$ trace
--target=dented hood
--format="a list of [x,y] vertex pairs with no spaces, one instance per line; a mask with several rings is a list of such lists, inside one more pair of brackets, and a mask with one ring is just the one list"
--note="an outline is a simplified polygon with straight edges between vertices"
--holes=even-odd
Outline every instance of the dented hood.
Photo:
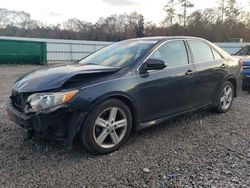
[[20,92],[36,92],[48,90],[55,89],[62,87],[64,83],[65,83],[70,79],[75,76],[80,75],[85,75],[89,74],[90,77],[92,75],[90,74],[106,73],[110,72],[111,73],[116,71],[120,69],[119,67],[99,66],[101,65],[88,64],[86,65],[77,64],[73,65],[68,65],[53,67],[46,68],[34,71],[22,77],[17,80],[13,87],[13,90]]

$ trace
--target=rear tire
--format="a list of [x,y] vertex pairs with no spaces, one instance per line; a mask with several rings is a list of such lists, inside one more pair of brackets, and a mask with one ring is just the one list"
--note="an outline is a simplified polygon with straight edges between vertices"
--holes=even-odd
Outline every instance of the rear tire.
[[223,85],[223,86],[218,96],[217,95],[216,104],[215,111],[218,113],[226,113],[231,107],[233,102],[234,96],[234,87],[232,83],[228,81],[226,81]]
[[83,124],[80,131],[80,140],[83,145],[88,151],[99,154],[107,154],[116,150],[122,146],[127,140],[130,134],[132,126],[132,116],[130,111],[126,104],[119,100],[115,99],[109,99],[104,101],[95,107],[91,110]]

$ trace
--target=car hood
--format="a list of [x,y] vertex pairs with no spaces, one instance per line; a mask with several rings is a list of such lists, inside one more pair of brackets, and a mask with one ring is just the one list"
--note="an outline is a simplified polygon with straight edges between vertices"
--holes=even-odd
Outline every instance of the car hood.
[[15,91],[22,92],[36,92],[49,90],[56,89],[62,87],[64,83],[65,83],[72,78],[76,76],[82,75],[86,76],[91,77],[92,74],[107,73],[112,73],[119,70],[121,68],[117,67],[113,67],[88,64],[84,65],[76,64],[74,65],[68,65],[52,67],[37,70],[29,73],[22,77],[17,80],[13,87],[14,92]]

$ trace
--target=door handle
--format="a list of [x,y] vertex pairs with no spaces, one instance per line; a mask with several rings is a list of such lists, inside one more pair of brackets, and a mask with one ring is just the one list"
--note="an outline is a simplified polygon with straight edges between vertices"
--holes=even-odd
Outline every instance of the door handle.
[[227,68],[227,65],[226,64],[222,64],[221,67],[223,69]]
[[189,76],[193,75],[193,71],[191,70],[187,70],[185,73],[185,75],[191,75]]

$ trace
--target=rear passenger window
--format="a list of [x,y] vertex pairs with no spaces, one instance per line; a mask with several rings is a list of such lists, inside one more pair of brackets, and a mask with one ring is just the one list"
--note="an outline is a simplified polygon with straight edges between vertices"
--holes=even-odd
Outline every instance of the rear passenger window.
[[213,61],[214,59],[212,51],[210,47],[206,44],[202,42],[198,41],[189,41],[189,44],[193,54],[195,64],[196,63],[200,63],[204,62]]
[[217,60],[223,59],[222,58],[222,57],[216,50],[212,49],[214,55],[214,59]]
[[167,42],[161,46],[152,54],[150,58],[153,59],[158,59],[162,60],[166,63],[167,67],[172,67],[184,65],[188,64],[188,57],[185,44],[184,45],[184,41],[180,40],[175,40],[177,41],[171,41]]

